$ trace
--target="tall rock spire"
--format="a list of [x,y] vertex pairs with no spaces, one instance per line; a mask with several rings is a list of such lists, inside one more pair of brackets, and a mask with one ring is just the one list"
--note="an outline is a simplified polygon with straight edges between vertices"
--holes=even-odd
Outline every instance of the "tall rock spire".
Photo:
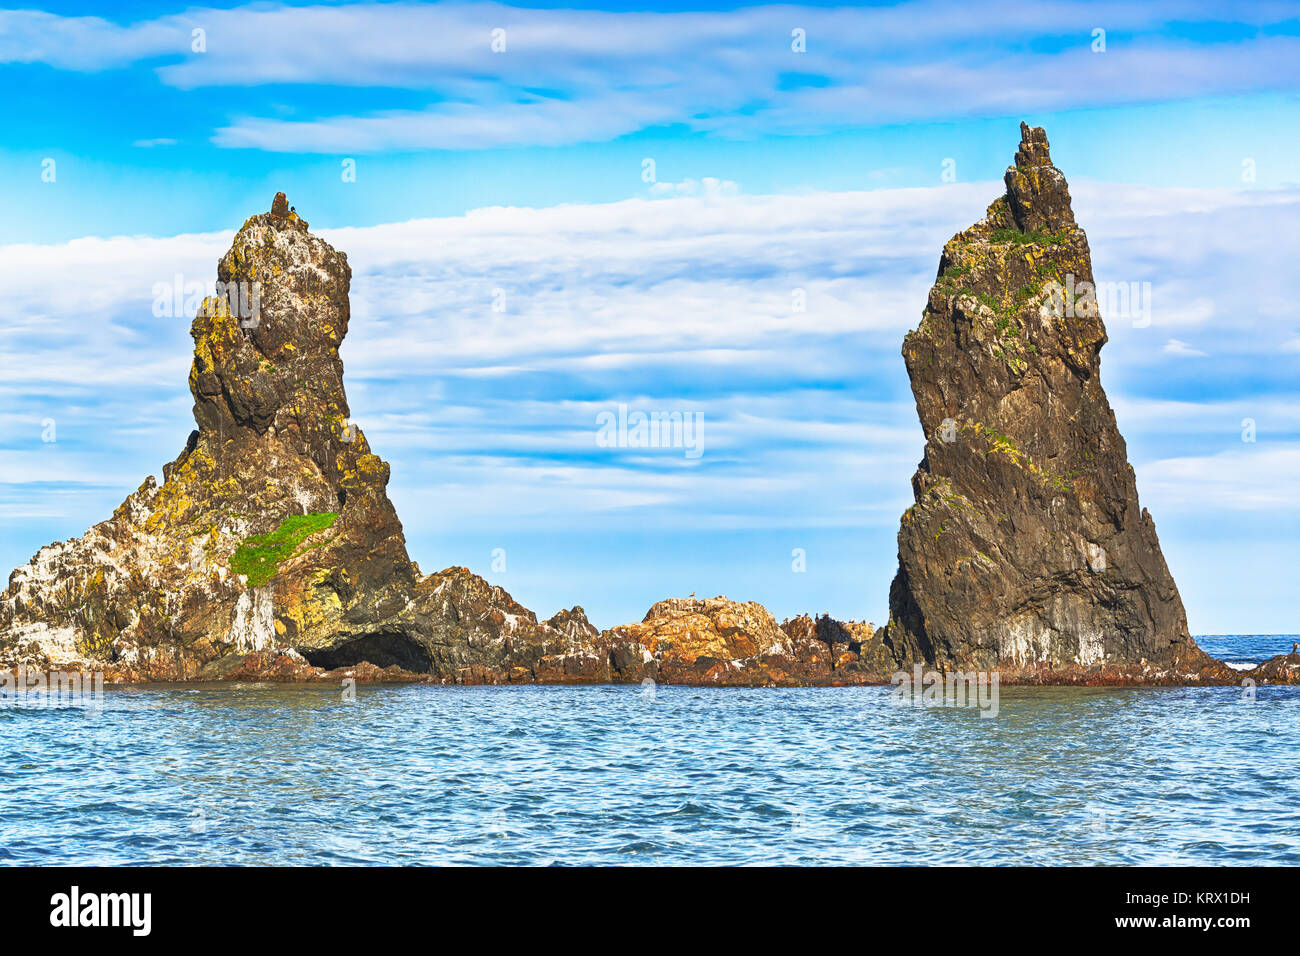
[[161,486],[151,476],[107,518],[76,539],[46,546],[13,573],[0,599],[0,668],[103,670],[110,680],[261,679],[330,678],[322,668],[394,668],[432,680],[464,682],[609,678],[608,654],[579,607],[543,622],[507,594],[461,567],[423,576],[407,553],[401,524],[387,495],[390,466],[372,451],[363,431],[350,422],[339,348],[348,331],[350,270],[346,256],[312,233],[281,192],[268,212],[248,217],[217,265],[216,293],[205,300],[191,323],[194,351],[189,380],[196,426],[177,459],[164,466]]
[[78,539],[46,547],[14,574],[0,604],[0,648],[7,659],[47,667],[79,662],[115,665],[128,677],[193,677],[203,665],[226,653],[259,651],[276,643],[305,648],[343,643],[384,627],[394,610],[404,608],[416,578],[396,514],[387,496],[388,465],[371,452],[364,433],[349,422],[339,349],[348,328],[350,270],[345,256],[311,233],[280,193],[268,212],[247,218],[217,266],[216,294],[205,299],[193,320],[194,355],[189,380],[197,426],[177,459],[163,467],[163,485],[149,477],[109,518]]
[[899,662],[923,661],[945,667],[996,668],[1013,678],[1185,669],[1198,670],[1210,661],[1191,640],[1182,602],[1163,558],[1150,514],[1139,506],[1133,469],[1100,380],[1099,354],[1107,336],[1092,290],[1093,277],[1086,234],[1075,224],[1065,177],[1052,163],[1045,131],[1022,124],[1020,148],[1005,177],[1007,192],[989,206],[985,218],[946,243],[920,325],[905,337],[903,352],[926,441],[925,454],[913,479],[915,503],[902,518],[898,539],[899,569],[890,591],[891,619],[884,638]]

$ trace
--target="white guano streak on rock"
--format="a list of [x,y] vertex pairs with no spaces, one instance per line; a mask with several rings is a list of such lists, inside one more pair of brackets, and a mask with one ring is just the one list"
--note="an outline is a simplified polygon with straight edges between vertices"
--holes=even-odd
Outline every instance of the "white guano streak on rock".
[[274,644],[274,585],[265,585],[243,593],[238,600],[228,636],[229,643],[237,649],[245,651],[260,651]]

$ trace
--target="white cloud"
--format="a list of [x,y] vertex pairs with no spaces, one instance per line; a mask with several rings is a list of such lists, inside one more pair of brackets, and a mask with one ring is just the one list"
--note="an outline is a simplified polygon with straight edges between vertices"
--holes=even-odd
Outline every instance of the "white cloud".
[[424,111],[388,111],[366,116],[335,117],[306,121],[290,121],[268,118],[247,118],[218,130],[212,139],[216,146],[298,152],[359,153],[396,149],[475,149],[522,145],[548,146],[608,139],[677,119],[673,103],[646,93],[593,96],[575,101],[529,97],[521,102],[449,102]]
[[[0,11],[0,62],[45,63],[61,69],[95,71],[161,58],[160,81],[179,88],[297,84],[393,87],[431,92],[428,105],[388,107],[380,100],[366,113],[296,117],[237,115],[214,135],[218,146],[301,152],[474,148],[605,140],[652,126],[677,122],[725,136],[809,133],[850,126],[1182,99],[1260,90],[1290,92],[1300,80],[1300,38],[1284,34],[1291,11],[1275,3],[1237,6],[1232,16],[1257,28],[1254,36],[1197,42],[1161,39],[1161,29],[1173,24],[1216,24],[1223,15],[1212,5],[1182,0],[1140,4],[1023,1],[980,4],[962,0],[914,0],[885,8],[754,6],[719,12],[622,12],[524,9],[495,4],[347,4],[293,7],[261,3],[225,10],[197,8],[123,26],[99,17],[61,17],[34,11]],[[1100,22],[1116,37],[1104,54],[1091,53],[1091,30]],[[807,32],[806,53],[793,53],[789,36],[795,26]],[[205,30],[206,52],[190,52],[194,29]],[[492,52],[494,29],[505,29],[506,51]]]
[[712,177],[704,177],[699,180],[688,178],[678,183],[666,182],[656,182],[650,186],[650,194],[657,197],[705,196],[710,197],[733,196],[741,191],[737,183]]
[[1158,460],[1137,468],[1139,487],[1147,494],[1158,497],[1170,506],[1193,510],[1202,515],[1219,511],[1253,511],[1294,512],[1297,507],[1294,476],[1300,471],[1300,442],[1276,447],[1239,442],[1239,449],[1225,451],[1214,455],[1181,457]]
[[1163,347],[1162,352],[1165,354],[1183,357],[1206,357],[1208,353],[1194,348],[1187,343],[1178,339],[1170,338]]

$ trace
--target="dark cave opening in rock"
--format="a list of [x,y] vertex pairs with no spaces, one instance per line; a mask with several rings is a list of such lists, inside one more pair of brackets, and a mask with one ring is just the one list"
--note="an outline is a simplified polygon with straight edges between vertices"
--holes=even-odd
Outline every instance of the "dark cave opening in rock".
[[298,648],[310,664],[330,670],[366,662],[381,668],[397,665],[405,670],[417,673],[426,673],[432,670],[432,659],[427,649],[418,641],[401,631],[389,631],[359,636],[331,648]]

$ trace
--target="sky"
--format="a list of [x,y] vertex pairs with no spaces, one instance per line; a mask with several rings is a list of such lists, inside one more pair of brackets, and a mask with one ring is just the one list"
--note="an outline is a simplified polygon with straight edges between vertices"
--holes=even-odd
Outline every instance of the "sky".
[[[780,619],[806,611],[883,622],[896,558],[896,533],[923,442],[899,349],[922,310],[944,241],[982,215],[1016,149],[1021,119],[1046,128],[1102,281],[1134,284],[1148,309],[1109,312],[1101,374],[1195,634],[1300,632],[1292,596],[1300,551],[1300,302],[1292,287],[1300,235],[1300,4],[918,2],[866,6],[381,4],[181,6],[157,2],[0,10],[0,83],[7,92],[0,169],[0,566],[21,565],[44,543],[79,535],[179,452],[191,427],[189,314],[155,314],[158,283],[209,284],[236,228],[280,191],[353,265],[353,321],[342,351],[353,418],[394,471],[390,489],[414,558],[426,572],[464,564],[542,615],[579,603],[601,628],[640,619],[655,600],[692,593],[761,601]],[[699,421],[696,447],[638,449],[604,441],[598,422],[623,408]]]

